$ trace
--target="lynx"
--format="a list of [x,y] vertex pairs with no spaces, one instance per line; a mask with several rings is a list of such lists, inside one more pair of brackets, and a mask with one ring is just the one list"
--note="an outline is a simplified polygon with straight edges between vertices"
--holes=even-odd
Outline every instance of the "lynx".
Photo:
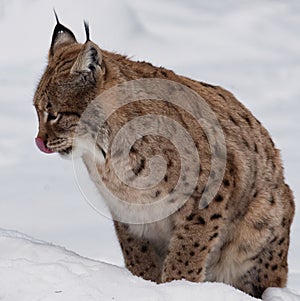
[[[94,138],[94,146],[90,147],[90,138],[86,138],[86,144],[80,153],[90,175],[101,193],[104,184],[114,194],[128,202],[146,205],[160,198],[171,196],[181,173],[180,157],[173,143],[160,135],[147,134],[138,138],[130,148],[128,155],[133,177],[145,178],[152,172],[150,159],[158,155],[166,161],[166,172],[157,185],[145,190],[130,187],[121,181],[114,171],[112,160],[112,145],[120,129],[139,116],[165,116],[186,129],[193,141],[201,162],[198,167],[198,176],[196,184],[184,204],[177,205],[179,198],[169,198],[165,207],[175,203],[177,207],[171,215],[149,222],[148,216],[152,214],[145,206],[134,212],[133,217],[145,218],[145,222],[133,222],[114,219],[115,230],[122,250],[126,266],[133,274],[158,283],[181,279],[196,282],[213,281],[226,283],[258,298],[267,287],[282,287],[286,285],[288,267],[287,262],[290,227],[294,214],[294,204],[292,192],[284,180],[283,171],[280,155],[267,131],[255,117],[228,91],[220,87],[193,80],[161,67],[156,67],[149,63],[131,60],[124,56],[101,49],[90,38],[89,28],[85,22],[87,40],[84,44],[78,43],[72,32],[57,20],[48,57],[48,64],[35,92],[34,103],[39,118],[39,131],[35,142],[40,150],[46,153],[60,153],[63,157],[75,152],[76,146],[74,142],[76,136]],[[107,110],[114,107],[118,100],[113,96],[101,106],[89,111],[89,117],[94,123],[85,122],[78,130],[82,118],[93,101],[118,85],[140,79],[151,79],[171,82],[191,90],[207,103],[217,118],[224,135],[226,153],[219,153],[216,146],[219,138],[211,146],[204,130],[184,108],[186,100],[182,99],[180,106],[160,100],[144,99],[128,103],[107,116]],[[224,173],[217,191],[211,201],[202,199],[209,176],[213,181],[219,174],[217,168],[212,169],[212,155],[225,161]],[[105,199],[113,217],[126,210],[111,205],[109,197]],[[173,137],[178,139],[186,154],[190,152],[179,134]],[[182,181],[187,188],[191,183],[192,179],[184,176]],[[169,95],[175,93],[171,85]],[[149,126],[154,127],[149,118]]]

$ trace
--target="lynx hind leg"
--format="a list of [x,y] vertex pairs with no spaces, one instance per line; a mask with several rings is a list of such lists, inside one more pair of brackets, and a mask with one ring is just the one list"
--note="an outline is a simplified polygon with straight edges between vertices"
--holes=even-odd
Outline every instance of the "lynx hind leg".
[[233,284],[236,288],[240,289],[249,294],[260,299],[265,289],[269,287],[283,287],[286,285],[287,275],[287,252],[285,249],[284,251],[279,249],[275,251],[271,249],[269,251],[265,251],[258,257],[256,261],[256,265],[239,278],[237,282]]
[[126,266],[134,275],[139,276],[147,280],[153,281],[157,283],[161,283],[161,272],[162,260],[158,256],[155,250],[151,244],[146,240],[141,238],[137,238],[129,232],[128,226],[119,222],[115,222],[115,227],[125,261]]
[[266,244],[266,248],[259,254],[251,259],[255,262],[254,266],[241,277],[237,281],[234,286],[246,292],[255,297],[259,297],[259,299],[266,288],[271,287],[283,287],[286,285],[288,269],[287,257],[288,257],[290,227],[293,219],[295,207],[294,206],[293,195],[288,185],[284,185],[282,194],[280,195],[281,199],[275,198],[274,206],[281,201],[283,212],[278,224],[272,228],[273,232],[273,235]]

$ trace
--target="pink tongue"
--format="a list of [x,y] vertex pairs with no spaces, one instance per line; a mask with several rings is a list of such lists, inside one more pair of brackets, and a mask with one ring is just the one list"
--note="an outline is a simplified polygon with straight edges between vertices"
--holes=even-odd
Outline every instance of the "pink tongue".
[[50,154],[51,153],[53,153],[53,151],[47,148],[44,143],[42,139],[38,137],[34,139],[36,140],[35,141],[37,146],[42,152]]

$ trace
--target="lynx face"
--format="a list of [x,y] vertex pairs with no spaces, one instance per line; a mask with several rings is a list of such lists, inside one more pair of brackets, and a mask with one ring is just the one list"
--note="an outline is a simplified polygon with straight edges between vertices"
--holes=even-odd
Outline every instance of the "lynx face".
[[46,153],[58,152],[62,155],[71,153],[73,140],[80,117],[90,101],[94,99],[101,84],[101,80],[104,73],[104,67],[101,65],[102,61],[102,55],[98,46],[89,40],[89,31],[86,24],[87,41],[83,44],[79,44],[76,40],[74,34],[68,29],[62,25],[58,21],[53,33],[51,46],[48,57],[48,64],[37,88],[34,98],[34,105],[38,114],[39,126],[39,131],[36,139],[36,143],[40,150]]

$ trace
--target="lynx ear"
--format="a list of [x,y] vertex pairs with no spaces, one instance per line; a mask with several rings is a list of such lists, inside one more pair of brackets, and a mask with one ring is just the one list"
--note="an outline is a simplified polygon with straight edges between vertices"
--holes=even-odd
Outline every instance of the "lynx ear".
[[83,46],[83,47],[76,60],[71,70],[71,73],[90,72],[94,73],[98,71],[102,70],[102,56],[101,51],[97,45],[92,42],[88,40]]
[[72,31],[67,28],[60,23],[57,15],[55,11],[54,12],[57,23],[55,27],[53,32],[50,50],[49,54],[49,58],[51,58],[60,47],[75,43],[77,42],[75,36],[72,32]]

